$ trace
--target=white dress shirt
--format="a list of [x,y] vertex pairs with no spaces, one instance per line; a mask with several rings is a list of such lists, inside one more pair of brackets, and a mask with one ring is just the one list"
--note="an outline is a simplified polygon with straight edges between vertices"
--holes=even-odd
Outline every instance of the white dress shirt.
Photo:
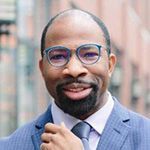
[[[89,143],[91,150],[96,150],[97,145],[100,139],[100,135],[101,135],[106,124],[107,120],[110,115],[114,105],[114,102],[110,93],[108,92],[107,91],[108,97],[108,99],[104,106],[99,110],[90,116],[85,120],[84,121],[89,123],[92,127],[92,129],[89,136]],[[52,104],[52,107],[51,112],[52,110],[52,115],[54,123],[55,124],[59,125],[63,122],[64,122],[66,127],[71,130],[75,124],[76,125],[78,122],[82,121],[68,114],[63,112],[55,103],[53,100]]]

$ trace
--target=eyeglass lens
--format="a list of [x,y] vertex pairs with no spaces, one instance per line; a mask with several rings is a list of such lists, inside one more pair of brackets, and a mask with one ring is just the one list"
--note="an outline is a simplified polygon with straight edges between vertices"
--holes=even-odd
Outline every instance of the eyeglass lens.
[[78,55],[77,55],[81,62],[83,62],[85,64],[92,64],[96,62],[98,60],[99,56],[99,48],[98,47],[93,45],[88,45],[90,46],[86,46],[80,47],[81,48],[77,51],[78,53]]
[[48,58],[51,64],[55,66],[62,66],[66,64],[68,60],[69,56],[69,53],[67,49],[63,48],[59,49],[61,48],[56,48],[48,52]]

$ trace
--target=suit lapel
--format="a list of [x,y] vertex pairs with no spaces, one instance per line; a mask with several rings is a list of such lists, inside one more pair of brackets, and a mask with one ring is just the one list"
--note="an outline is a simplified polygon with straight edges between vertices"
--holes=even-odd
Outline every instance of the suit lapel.
[[41,135],[43,132],[44,131],[43,128],[41,129],[35,133],[35,134],[31,136],[34,147],[35,150],[40,150],[40,145],[42,144],[41,139]]
[[53,121],[51,113],[51,106],[49,106],[49,107],[45,113],[38,118],[35,124],[35,133],[31,136],[34,147],[35,150],[40,150],[40,146],[42,142],[41,141],[41,135],[44,131],[44,127],[46,123],[50,122],[54,122]]
[[130,128],[129,125],[129,117],[128,113],[125,109],[125,108],[120,105],[116,100],[114,100],[115,102],[114,107],[110,116],[107,122],[97,147],[97,150],[104,150],[120,150],[124,142],[125,141],[128,134]]

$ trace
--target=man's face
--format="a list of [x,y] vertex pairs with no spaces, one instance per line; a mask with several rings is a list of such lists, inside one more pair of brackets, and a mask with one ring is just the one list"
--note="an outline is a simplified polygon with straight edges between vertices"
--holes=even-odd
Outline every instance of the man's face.
[[77,118],[84,119],[90,115],[95,112],[105,104],[106,100],[106,92],[108,84],[109,79],[113,70],[115,62],[115,56],[111,54],[109,58],[106,50],[103,47],[101,51],[101,56],[98,62],[94,64],[90,65],[86,65],[80,62],[80,61],[76,56],[75,52],[76,48],[84,44],[91,44],[96,43],[106,47],[105,40],[103,33],[97,24],[90,18],[82,16],[72,15],[73,16],[61,17],[57,18],[49,28],[46,35],[45,44],[45,48],[53,46],[64,46],[70,49],[72,54],[69,61],[65,66],[61,67],[56,67],[49,64],[45,56],[43,58],[40,62],[40,68],[47,88],[49,92],[54,98],[56,104],[65,112]]

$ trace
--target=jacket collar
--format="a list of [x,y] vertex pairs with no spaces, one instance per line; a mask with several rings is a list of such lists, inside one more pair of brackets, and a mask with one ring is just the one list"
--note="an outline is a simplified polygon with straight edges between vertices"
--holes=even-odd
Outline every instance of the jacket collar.
[[51,106],[49,106],[46,112],[39,117],[35,122],[35,133],[31,136],[34,147],[35,150],[40,150],[40,146],[42,142],[41,141],[41,135],[44,131],[44,127],[46,123],[50,122],[52,123],[53,121],[51,113]]
[[125,141],[130,129],[129,120],[130,120],[128,112],[122,105],[120,105],[118,101],[114,98],[113,97],[115,104],[114,102],[114,107],[110,116],[109,117],[105,127],[102,134],[100,138],[100,140],[97,147],[97,150],[105,149],[106,150],[120,150],[124,142]]

